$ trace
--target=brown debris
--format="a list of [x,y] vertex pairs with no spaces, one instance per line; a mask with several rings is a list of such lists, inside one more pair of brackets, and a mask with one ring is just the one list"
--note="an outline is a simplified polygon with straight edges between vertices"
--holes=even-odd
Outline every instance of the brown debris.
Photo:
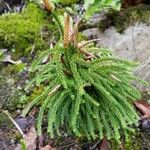
[[150,104],[149,104],[144,101],[136,101],[138,102],[134,102],[135,107],[140,111],[142,115],[141,118],[142,119],[150,118]]
[[101,143],[100,148],[100,150],[110,150],[110,145],[109,141],[105,138],[104,138]]

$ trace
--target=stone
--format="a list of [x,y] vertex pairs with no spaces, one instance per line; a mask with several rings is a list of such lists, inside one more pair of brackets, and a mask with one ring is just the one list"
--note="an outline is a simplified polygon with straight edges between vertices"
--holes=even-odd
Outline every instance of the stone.
[[0,0],[0,14],[11,12],[21,12],[22,10],[25,6],[25,0]]
[[145,119],[141,121],[140,128],[143,130],[148,130],[149,129],[150,131],[150,119]]
[[[97,46],[105,47],[106,48],[113,49],[116,55],[121,58],[136,61],[140,63],[140,64],[135,71],[135,74],[139,77],[149,82],[150,82],[150,26],[143,23],[137,23],[134,25],[130,26],[125,30],[123,34],[117,32],[115,28],[116,27],[111,26],[103,32],[101,31],[97,28],[88,29],[83,31],[83,35],[89,38],[89,39],[93,38],[97,38],[100,40],[97,42]],[[148,87],[142,86],[138,84],[136,85],[140,90],[145,91],[150,91],[150,87]]]

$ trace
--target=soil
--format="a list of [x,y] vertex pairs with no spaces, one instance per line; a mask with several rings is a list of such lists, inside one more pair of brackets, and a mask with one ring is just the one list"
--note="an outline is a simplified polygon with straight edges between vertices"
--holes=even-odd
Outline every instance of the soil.
[[[97,140],[97,141],[88,142],[83,140],[81,141],[77,139],[75,139],[68,135],[64,133],[62,138],[58,138],[54,140],[50,140],[45,134],[45,139],[46,143],[49,143],[58,150],[100,150],[100,146],[101,142]],[[1,121],[0,122],[0,150],[14,150],[19,142],[19,134],[17,130],[7,118],[2,114],[0,114]],[[129,139],[129,142],[128,142],[124,144],[125,150],[150,150],[150,125],[148,124],[149,125],[147,129],[145,128],[142,129],[141,127],[138,129],[136,134]],[[109,143],[111,146],[110,150],[122,150],[118,148],[118,145],[112,142],[113,143]],[[149,121],[150,123],[150,120],[148,120]]]

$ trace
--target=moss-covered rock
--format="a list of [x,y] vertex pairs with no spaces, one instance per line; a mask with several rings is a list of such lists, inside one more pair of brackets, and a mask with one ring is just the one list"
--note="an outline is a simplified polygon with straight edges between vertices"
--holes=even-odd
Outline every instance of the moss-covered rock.
[[[25,65],[26,64],[13,64],[15,65],[9,64],[4,64],[0,63],[0,108],[6,109],[12,111],[16,110],[17,108],[23,108],[26,101],[22,102],[20,99],[21,95],[22,97],[24,93],[22,89],[23,89],[25,80],[26,79],[25,74],[23,77],[23,75],[21,76],[23,69],[24,71]],[[21,104],[21,107],[20,106]]]
[[140,4],[142,5],[126,8],[128,9],[122,9],[120,12],[116,11],[112,11],[100,13],[93,15],[90,20],[88,20],[80,25],[80,30],[83,30],[91,28],[98,28],[102,31],[105,31],[105,29],[112,25],[115,26],[116,30],[121,33],[123,33],[125,29],[127,29],[128,26],[133,25],[138,22],[141,22],[149,25],[150,23],[150,5],[146,5]]
[[17,90],[13,87],[14,81],[14,80],[10,78],[7,78],[3,76],[0,76],[0,108],[8,109],[10,110],[14,110],[15,108],[15,104],[17,97],[16,93],[17,94],[15,91]]
[[117,31],[122,33],[127,27],[136,23],[137,22],[142,22],[148,24],[150,24],[150,6],[148,5],[142,5],[141,3],[141,5],[133,7],[130,7],[126,9],[121,11],[121,12],[110,13],[109,12],[108,17],[111,21],[111,25],[112,24],[116,27]]
[[[50,21],[47,17],[51,15],[47,15],[47,13],[39,8],[38,6],[33,3],[29,3],[26,9],[21,13],[16,13],[8,14],[0,16],[0,48],[8,49],[12,51],[12,56],[13,60],[17,60],[19,58],[23,55],[26,55],[30,53],[34,46],[34,50],[42,50],[49,46],[48,45],[47,41],[45,39],[45,29],[49,29],[49,25]],[[48,34],[47,32],[46,35]]]

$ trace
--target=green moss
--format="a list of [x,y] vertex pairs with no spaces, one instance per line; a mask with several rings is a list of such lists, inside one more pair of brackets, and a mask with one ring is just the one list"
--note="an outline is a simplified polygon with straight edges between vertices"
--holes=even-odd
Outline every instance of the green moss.
[[3,68],[3,72],[7,75],[11,75],[15,74],[16,75],[21,72],[22,72],[25,67],[25,64],[21,63],[19,64],[15,64],[13,65],[9,64],[5,67]]
[[64,5],[70,5],[79,1],[80,0],[59,0],[59,4],[60,3]]
[[126,30],[128,26],[133,25],[138,22],[142,22],[148,24],[150,24],[150,6],[148,5],[137,5],[139,6],[131,7],[130,7],[126,9],[122,9],[120,12],[111,10],[106,13],[105,16],[100,19],[96,20],[93,19],[89,20],[85,23],[83,22],[80,27],[82,31],[86,29],[98,27],[101,31],[103,31],[107,28],[112,25],[115,26],[116,30],[121,33],[124,32],[125,28]]
[[45,11],[41,10],[38,6],[32,3],[31,2],[23,12],[19,14],[19,13],[14,14],[14,13],[0,16],[0,48],[6,48],[12,51],[12,58],[13,60],[17,60],[19,58],[23,55],[28,55],[31,50],[32,50],[33,46],[36,48],[33,50],[37,50],[46,49],[44,48],[48,47],[48,43],[45,42],[42,36],[44,36],[42,32],[43,31],[45,26],[49,26],[47,25],[51,22],[50,21],[48,18],[48,16]]
[[88,39],[86,38],[88,37],[84,36],[81,32],[78,32],[78,41],[81,42]]
[[136,149],[137,150],[141,150],[142,146],[142,144],[138,130],[137,133],[133,135],[131,135],[127,141],[126,141],[124,145],[126,146],[124,146],[126,150]]
[[129,135],[126,139],[122,138],[121,143],[122,144],[118,144],[115,140],[113,141],[112,139],[111,144],[111,150],[120,150],[122,146],[125,150],[134,150],[132,149],[137,150],[141,150],[142,146],[142,142],[141,140],[140,133],[136,130],[137,131]]
[[108,26],[108,22],[106,20],[102,20],[98,23],[97,27],[101,30],[99,31],[104,31],[107,27]]
[[41,87],[36,87],[34,88],[32,93],[29,98],[30,98],[30,102],[31,101],[37,97],[37,95],[41,94],[44,88],[44,86],[39,86]]
[[35,87],[33,90],[32,94],[27,96],[27,95],[24,94],[26,93],[22,93],[22,94],[19,100],[17,101],[16,106],[17,108],[21,109],[26,107],[27,103],[28,103],[34,100],[37,96],[38,95],[42,93],[44,87],[42,86],[38,87]]
[[108,14],[108,16],[114,26],[116,27],[117,31],[122,33],[127,27],[136,23],[137,22],[142,22],[148,24],[150,24],[150,6],[146,5],[138,5],[140,6],[130,7],[127,9],[123,10],[120,12],[115,12]]

